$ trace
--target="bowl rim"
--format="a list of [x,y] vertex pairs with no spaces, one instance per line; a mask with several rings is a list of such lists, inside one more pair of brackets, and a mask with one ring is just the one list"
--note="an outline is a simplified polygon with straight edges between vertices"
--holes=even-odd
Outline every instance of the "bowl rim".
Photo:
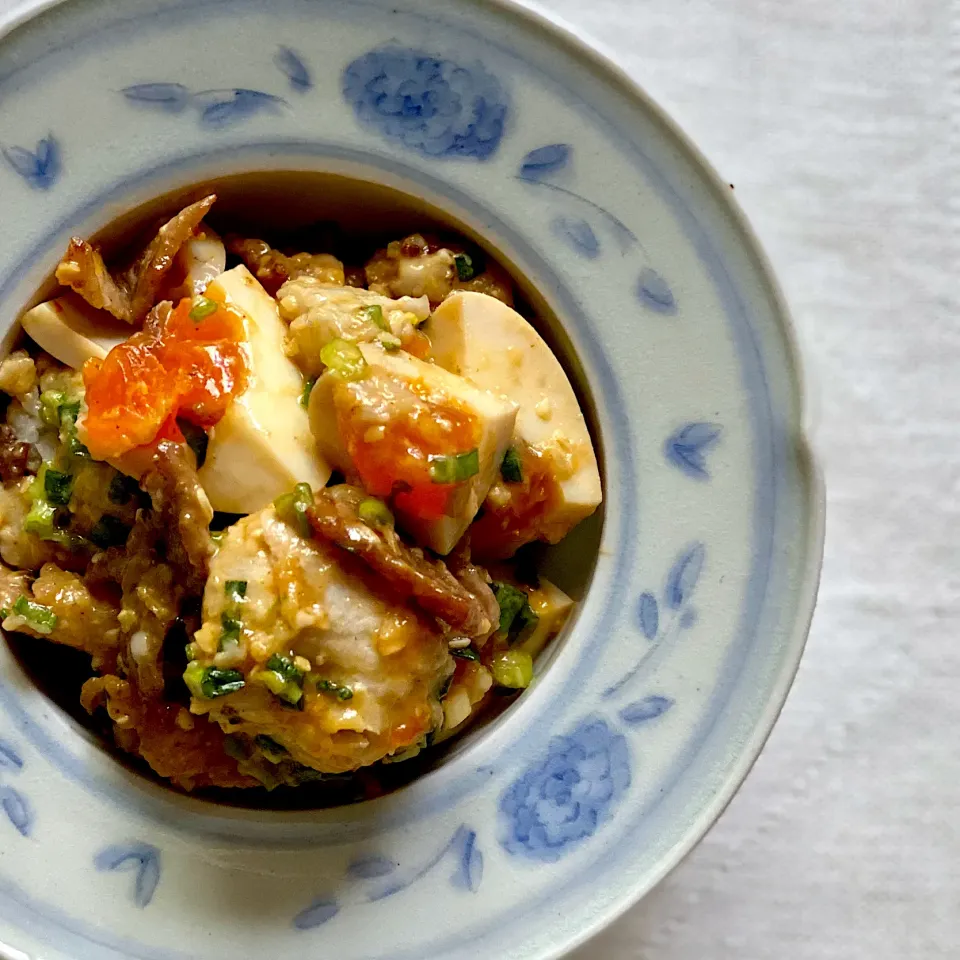
[[[738,230],[767,287],[793,379],[795,419],[788,424],[787,447],[797,456],[796,471],[806,482],[806,525],[803,553],[805,563],[797,583],[795,620],[767,701],[720,787],[688,827],[682,841],[674,846],[640,884],[623,888],[591,922],[543,954],[544,960],[565,956],[603,931],[653,890],[684,861],[718,820],[744,782],[763,749],[784,706],[800,664],[814,614],[821,575],[826,527],[826,496],[824,475],[812,434],[809,372],[802,356],[796,326],[780,282],[762,242],[727,182],[676,120],[647,91],[643,85],[618,64],[615,53],[596,36],[588,34],[548,8],[541,0],[470,0],[473,4],[486,7],[493,15],[517,18],[549,34],[554,42],[590,64],[602,80],[634,102],[675,137],[703,173],[705,185],[710,186]],[[21,0],[0,14],[0,40],[38,15],[71,0]],[[0,956],[18,960],[23,954],[0,942]]]

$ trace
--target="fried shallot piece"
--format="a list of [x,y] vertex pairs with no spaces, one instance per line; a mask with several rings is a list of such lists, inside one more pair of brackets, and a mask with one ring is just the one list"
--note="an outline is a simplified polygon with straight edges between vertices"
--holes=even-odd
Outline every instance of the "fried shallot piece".
[[317,534],[362,559],[400,593],[412,597],[422,609],[464,635],[483,639],[491,633],[496,621],[491,617],[489,599],[496,603],[489,588],[478,577],[470,586],[478,591],[473,592],[455,578],[443,562],[427,559],[422,550],[405,545],[392,527],[374,528],[359,518],[359,505],[367,497],[362,489],[345,484],[323,489],[317,493],[308,514],[311,525]]
[[345,281],[344,266],[338,259],[330,254],[297,253],[289,256],[272,248],[263,240],[227,236],[225,243],[228,251],[242,259],[248,268],[271,295],[275,295],[278,290],[286,281],[306,276],[314,278],[324,283],[343,285]]
[[216,195],[210,195],[188,206],[160,228],[156,236],[129,269],[114,276],[110,274],[99,250],[84,240],[72,237],[66,253],[57,268],[56,277],[60,283],[71,288],[93,307],[105,310],[117,318],[131,324],[139,324],[153,306],[164,279],[181,247],[191,238],[216,199]]

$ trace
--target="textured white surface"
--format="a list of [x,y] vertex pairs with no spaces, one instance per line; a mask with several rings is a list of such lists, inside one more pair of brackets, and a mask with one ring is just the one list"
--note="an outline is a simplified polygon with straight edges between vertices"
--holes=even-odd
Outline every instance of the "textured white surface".
[[730,183],[771,256],[787,295],[806,354],[817,440],[828,489],[827,545],[819,605],[805,658],[781,719],[748,782],[708,838],[656,892],[600,937],[576,953],[576,960],[924,960],[960,957],[960,571],[960,284],[960,44],[960,8],[945,0],[664,0],[550,0],[549,8],[606,45],[620,63],[672,114]]
[[679,121],[735,189],[777,268],[806,350],[819,451],[828,478],[828,536],[820,602],[805,660],[785,711],[752,776],[709,837],[661,887],[606,933],[576,953],[576,960],[952,960],[960,954],[960,604],[960,444],[955,420],[960,406],[960,44],[960,7],[943,0],[543,0],[554,11],[607,45],[620,63]]

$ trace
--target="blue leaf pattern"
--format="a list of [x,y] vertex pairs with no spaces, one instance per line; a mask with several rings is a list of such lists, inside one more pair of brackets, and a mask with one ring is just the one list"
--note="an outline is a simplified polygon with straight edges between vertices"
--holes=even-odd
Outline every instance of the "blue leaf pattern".
[[23,769],[24,761],[15,747],[5,740],[0,740],[0,767],[10,770],[18,771]]
[[33,809],[28,799],[24,795],[14,788],[9,786],[2,786],[0,790],[0,804],[10,822],[22,836],[28,837],[32,831],[35,817]]
[[691,607],[683,611],[679,621],[679,625],[681,629],[686,630],[691,628],[696,624],[698,617],[697,611]]
[[302,59],[294,50],[286,46],[280,46],[274,58],[274,63],[287,77],[293,90],[302,93],[312,88],[313,82],[309,71]]
[[678,609],[684,605],[692,594],[699,580],[705,556],[705,549],[703,544],[699,542],[694,542],[683,551],[674,564],[667,577],[665,592],[665,602],[671,609]]
[[259,112],[275,112],[285,101],[280,97],[256,90],[241,88],[203,91],[194,98],[201,111],[200,118],[201,125],[213,129],[221,129],[231,126],[249,118]]
[[632,727],[639,726],[659,717],[672,707],[675,702],[670,698],[659,695],[650,695],[627,705],[620,712],[619,716],[625,723]]
[[684,425],[669,436],[664,444],[664,455],[670,463],[694,479],[701,480],[709,480],[709,475],[706,465],[706,454],[717,444],[723,429],[717,424],[705,422],[696,422]]
[[638,606],[638,616],[641,629],[645,637],[651,641],[655,639],[659,631],[659,610],[656,598],[649,591],[640,595]]
[[133,85],[125,88],[120,92],[130,101],[142,105],[173,113],[179,113],[186,108],[191,98],[190,90],[182,84],[171,82],[153,82]]
[[553,219],[552,226],[555,234],[565,241],[579,254],[588,259],[596,259],[600,252],[600,243],[591,226],[584,219],[559,216]]
[[537,181],[563,169],[567,164],[571,155],[571,149],[569,145],[564,143],[556,143],[537,148],[526,154],[520,166],[519,175],[522,179],[530,181]]
[[161,876],[160,851],[155,846],[145,843],[128,844],[108,846],[94,857],[95,868],[101,872],[112,871],[136,871],[136,875],[133,894],[134,903],[141,908],[148,906],[152,900]]
[[451,879],[452,884],[461,889],[473,892],[477,891],[482,881],[484,860],[483,856],[476,843],[477,837],[476,832],[461,826],[455,835],[453,841],[454,849],[459,851],[459,863]]
[[347,876],[356,879],[364,880],[382,877],[388,875],[393,872],[398,864],[381,855],[371,855],[356,859],[349,866],[347,870]]
[[336,899],[329,898],[315,900],[312,904],[296,915],[293,921],[294,926],[301,930],[311,930],[328,922],[339,913],[340,907]]
[[57,140],[51,135],[37,142],[36,150],[32,152],[20,146],[13,146],[2,150],[3,157],[11,168],[27,182],[32,189],[47,190],[56,182],[61,171],[60,149]]
[[667,315],[672,315],[676,313],[677,307],[674,296],[669,286],[662,276],[650,267],[644,267],[641,271],[637,283],[637,296],[643,304],[657,312]]
[[494,155],[500,144],[508,111],[507,96],[498,79],[478,63],[468,65],[433,56],[423,51],[397,46],[389,46],[370,51],[348,64],[343,73],[342,92],[360,123],[416,152],[428,157],[487,159]]

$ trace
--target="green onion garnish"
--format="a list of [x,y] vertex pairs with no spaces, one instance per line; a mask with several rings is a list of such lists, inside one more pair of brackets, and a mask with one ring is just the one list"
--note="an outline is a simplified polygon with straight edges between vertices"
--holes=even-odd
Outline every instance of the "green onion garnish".
[[294,526],[303,537],[309,537],[313,532],[307,515],[307,511],[313,503],[313,494],[310,485],[306,483],[298,483],[292,492],[285,494],[275,500],[274,505],[279,518]]
[[467,281],[473,279],[476,274],[473,258],[467,254],[463,253],[455,255],[455,264],[459,281]]
[[478,661],[479,657],[476,651],[471,647],[465,647],[461,648],[450,649],[450,653],[456,658],[471,661]]
[[358,516],[363,522],[372,527],[379,528],[393,526],[394,516],[384,502],[376,498],[369,497],[360,502],[358,509]]
[[13,613],[23,618],[30,627],[40,634],[49,634],[56,628],[58,621],[57,615],[47,606],[31,601],[24,595],[20,595],[13,605]]
[[367,373],[367,365],[362,353],[356,343],[339,338],[335,338],[324,346],[320,352],[320,358],[323,364],[334,374],[345,380],[354,380],[363,378]]
[[273,763],[281,763],[288,755],[288,751],[283,745],[267,735],[260,734],[255,736],[254,741],[261,751],[267,760]]
[[45,390],[40,395],[40,408],[39,413],[41,421],[48,426],[60,426],[60,407],[64,402],[65,396],[63,392],[52,390]]
[[509,584],[501,582],[494,582],[490,585],[500,608],[500,620],[498,634],[502,639],[508,637],[513,627],[515,620],[528,600],[527,594]]
[[65,507],[70,501],[74,479],[72,475],[48,468],[44,475],[44,488],[47,500],[51,503]]
[[354,695],[353,691],[349,686],[340,684],[327,679],[318,679],[316,683],[317,689],[324,692],[329,693],[341,701],[351,700]]
[[225,593],[228,601],[235,603],[239,603],[245,598],[248,584],[248,581],[238,580],[229,580],[225,582]]
[[509,643],[515,643],[534,630],[539,622],[539,615],[533,610],[528,601],[525,601],[514,621],[511,628],[509,636]]
[[89,451],[78,439],[76,423],[80,410],[80,400],[71,402],[60,402],[59,409],[60,437],[66,448],[68,455],[86,458],[90,457]]
[[303,710],[303,693],[304,673],[299,670],[290,657],[274,654],[267,661],[265,671],[260,674],[260,681],[266,685],[281,701]]
[[468,452],[452,455],[429,455],[429,470],[431,479],[434,483],[443,484],[452,484],[462,482],[479,473],[479,458],[478,451],[476,448]]
[[217,302],[211,299],[200,296],[197,300],[189,313],[189,317],[197,323],[216,312],[218,308]]
[[504,456],[500,467],[501,475],[504,481],[510,483],[519,483],[523,481],[522,465],[519,455],[514,447],[509,447]]
[[108,514],[104,514],[87,536],[89,540],[102,549],[106,549],[116,546],[122,546],[126,543],[131,527],[118,518]]
[[385,319],[383,312],[382,306],[378,304],[363,306],[357,310],[357,315],[363,320],[372,323],[382,331],[386,332],[390,332],[390,328]]
[[55,507],[43,499],[36,499],[23,520],[23,528],[26,532],[34,534],[44,539],[53,539],[57,532],[55,525],[55,517],[56,511]]
[[317,381],[317,377],[311,377],[306,380],[303,387],[299,402],[300,402],[301,407],[306,408],[308,407],[311,394],[314,387]]
[[242,624],[239,619],[227,613],[222,613],[221,618],[222,630],[219,641],[219,650],[224,651],[227,647],[237,645],[239,642]]
[[209,532],[210,539],[215,545],[219,547],[226,535],[226,531],[223,530]]
[[191,693],[199,699],[211,699],[237,692],[245,686],[243,674],[236,670],[211,667],[203,667],[197,660],[189,663],[183,675],[184,680]]
[[531,655],[521,650],[509,650],[498,653],[493,657],[490,668],[495,683],[502,687],[514,689],[522,689],[529,686],[533,678],[533,661]]

